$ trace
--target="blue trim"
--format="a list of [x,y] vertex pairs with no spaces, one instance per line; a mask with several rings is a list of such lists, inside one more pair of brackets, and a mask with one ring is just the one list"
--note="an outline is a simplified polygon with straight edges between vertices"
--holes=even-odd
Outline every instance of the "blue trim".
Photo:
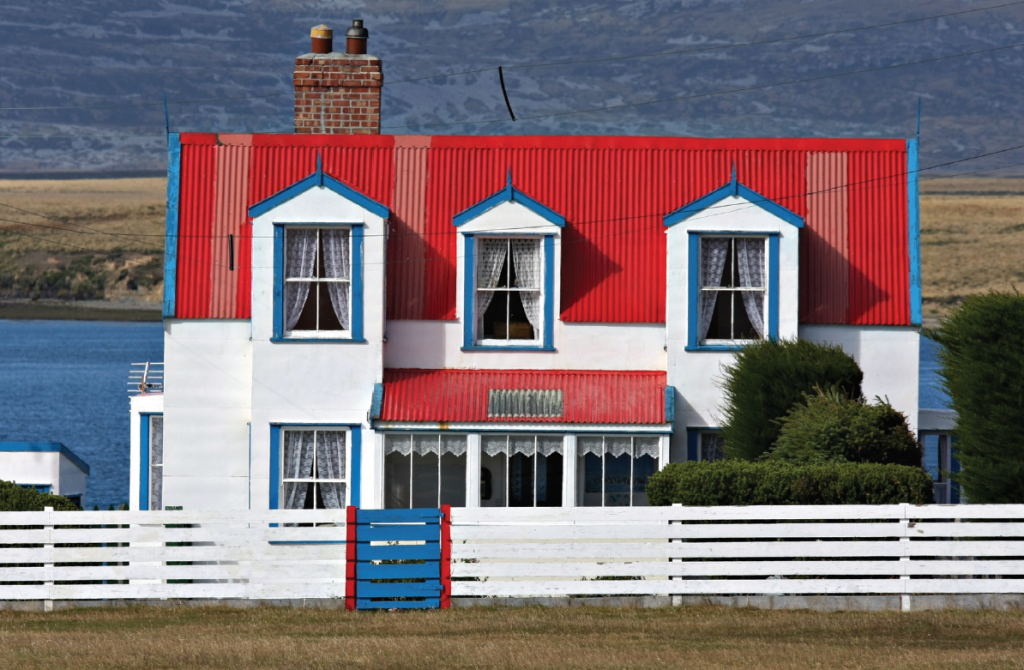
[[283,316],[284,260],[285,255],[284,234],[284,225],[274,224],[273,274],[273,332],[272,341],[280,341],[283,337]]
[[364,339],[356,339],[340,338],[336,339],[328,338],[308,338],[286,337],[275,337],[270,337],[270,341],[276,343],[302,343],[311,344],[321,343],[344,344],[366,344],[368,341]]
[[165,226],[164,291],[163,318],[172,318],[175,313],[175,297],[179,218],[180,183],[181,161],[181,146],[179,133],[168,133],[168,171],[166,221]]
[[269,502],[269,509],[279,509],[279,500],[281,480],[281,458],[280,447],[282,427],[278,425],[271,425],[270,444]]
[[686,428],[687,444],[687,461],[697,461],[699,458],[699,431],[695,429]]
[[908,241],[910,273],[909,277],[911,325],[922,325],[922,284],[920,246],[919,174],[918,139],[907,140],[907,164],[908,230]]
[[470,233],[464,236],[464,282],[463,323],[464,329],[463,350],[471,350],[474,344],[473,335],[475,322],[473,297],[475,272],[475,238]]
[[554,241],[554,235],[545,235],[543,242],[545,267],[544,282],[544,292],[543,297],[545,302],[544,309],[545,318],[543,340],[544,349],[553,350],[554,310],[554,268],[555,264]]
[[86,474],[90,474],[90,469],[89,465],[69,448],[61,443],[57,442],[0,442],[0,452],[31,452],[36,453],[55,452],[59,452],[70,460]]
[[665,386],[665,423],[672,424],[675,420],[675,403],[676,389],[670,385]]
[[778,235],[771,235],[768,239],[768,252],[769,256],[768,271],[768,339],[778,340],[779,322],[779,281],[780,263],[779,254],[780,244]]
[[349,473],[350,505],[361,506],[361,440],[362,426],[351,426],[349,431],[351,446],[351,472]]
[[[698,335],[699,323],[698,311],[700,288],[700,241],[702,236],[720,236],[737,237],[735,233],[712,231],[687,231],[689,235],[688,244],[688,310],[687,343],[683,351],[692,352],[733,352],[741,350],[744,345],[738,344],[700,344]],[[747,231],[741,235],[768,238],[768,265],[767,269],[768,311],[767,337],[771,339],[779,339],[779,312],[780,234],[776,232],[753,232]]]
[[389,209],[383,205],[323,172],[318,154],[318,169],[314,173],[256,204],[249,208],[248,215],[254,218],[260,216],[286,202],[315,187],[323,187],[343,197],[382,218],[389,218]]
[[548,347],[540,345],[532,347],[523,346],[477,345],[465,346],[459,349],[466,352],[486,351],[521,352],[553,352],[557,350],[553,347]]
[[549,222],[559,227],[565,227],[565,217],[530,197],[512,185],[511,172],[510,169],[506,186],[502,189],[464,210],[453,217],[453,224],[458,227],[478,217],[487,211],[505,202],[512,202],[520,204]]
[[140,414],[140,476],[139,499],[139,511],[149,511],[149,493],[150,483],[149,479],[150,441],[150,420],[151,414]]
[[712,206],[728,197],[738,196],[745,199],[769,213],[782,219],[794,226],[801,229],[804,225],[803,218],[779,204],[765,197],[743,185],[737,180],[734,166],[731,180],[721,187],[664,216],[663,221],[666,227],[675,225]]
[[375,420],[379,419],[381,415],[385,389],[383,383],[376,383],[374,386],[371,403],[370,418],[371,420]]
[[362,341],[364,337],[363,328],[364,321],[363,316],[363,252],[364,230],[363,226],[352,226],[351,231],[352,250],[351,313],[350,329],[351,339],[355,341]]

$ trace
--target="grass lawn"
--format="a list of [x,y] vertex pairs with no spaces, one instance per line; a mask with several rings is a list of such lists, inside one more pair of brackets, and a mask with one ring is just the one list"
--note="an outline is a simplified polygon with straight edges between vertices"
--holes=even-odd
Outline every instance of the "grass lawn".
[[1024,668],[1024,612],[827,613],[806,611],[769,611],[707,607],[650,609],[578,608],[457,609],[448,611],[374,612],[349,613],[341,610],[190,608],[141,608],[72,610],[48,614],[0,612],[0,667],[21,669],[71,667],[81,670],[93,668],[245,667],[266,668],[513,668],[518,669],[695,668]]

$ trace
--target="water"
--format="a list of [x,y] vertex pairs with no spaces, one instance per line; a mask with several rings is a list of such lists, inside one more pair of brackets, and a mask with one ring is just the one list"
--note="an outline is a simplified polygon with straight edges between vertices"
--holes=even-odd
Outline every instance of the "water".
[[128,500],[129,474],[129,402],[127,392],[129,363],[163,360],[163,329],[161,323],[139,323],[60,321],[20,321],[0,320],[0,441],[61,441],[87,462],[91,469],[88,483],[87,504],[105,509],[111,504],[118,505]]

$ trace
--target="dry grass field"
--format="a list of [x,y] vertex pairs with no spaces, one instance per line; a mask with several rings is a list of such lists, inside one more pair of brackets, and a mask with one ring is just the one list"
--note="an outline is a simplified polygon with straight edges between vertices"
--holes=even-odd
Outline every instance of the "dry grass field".
[[[131,298],[158,301],[162,290],[162,255],[166,182],[161,178],[97,180],[37,181],[0,180],[0,297],[121,300]],[[925,316],[934,321],[965,296],[986,291],[1024,287],[1024,179],[1000,178],[925,179],[921,180],[923,292]]]
[[827,613],[804,611],[768,611],[704,607],[651,609],[582,608],[560,609],[531,608],[349,613],[337,610],[192,608],[172,609],[138,607],[125,609],[73,610],[47,614],[0,612],[0,667],[20,669],[73,667],[79,670],[106,668],[399,668],[428,669],[485,668],[583,670],[635,668],[758,668],[766,670],[789,668],[943,668],[1024,668],[1024,616],[1019,612]]

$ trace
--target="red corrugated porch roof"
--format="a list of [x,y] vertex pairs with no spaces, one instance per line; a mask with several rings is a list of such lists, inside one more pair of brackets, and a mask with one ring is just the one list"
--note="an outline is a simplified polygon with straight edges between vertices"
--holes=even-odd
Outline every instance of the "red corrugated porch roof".
[[[385,369],[384,374],[384,395],[380,420],[387,422],[421,422],[480,423],[537,422],[579,424],[666,424],[666,371],[464,370]],[[488,416],[488,396],[490,390],[561,390],[564,401],[564,412],[559,418],[493,418]]]

